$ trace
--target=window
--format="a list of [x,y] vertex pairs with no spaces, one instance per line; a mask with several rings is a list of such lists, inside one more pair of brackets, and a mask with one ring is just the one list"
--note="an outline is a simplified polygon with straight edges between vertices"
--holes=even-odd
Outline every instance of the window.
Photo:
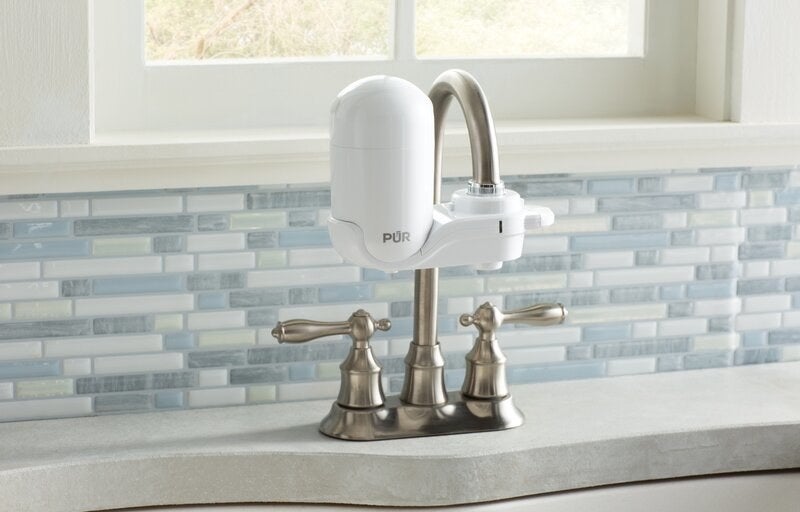
[[[200,6],[229,5],[231,10],[199,17],[205,28],[186,38],[145,22],[145,3],[153,10],[170,0],[106,0],[95,3],[96,130],[101,133],[123,130],[243,130],[327,125],[328,107],[339,90],[356,79],[373,74],[390,74],[407,78],[425,90],[440,72],[455,67],[466,69],[478,78],[491,100],[495,119],[626,117],[694,113],[696,40],[686,35],[695,33],[698,0],[608,0],[601,9],[598,0],[333,0],[326,2],[303,0],[275,0],[268,4],[326,5],[329,10],[337,7],[338,27],[347,26],[349,45],[321,44],[292,59],[280,54],[245,50],[243,42],[259,40],[260,35],[243,30],[226,32],[238,19],[235,9],[247,6],[255,12],[266,2],[248,1],[199,0],[191,3],[199,13]],[[167,42],[159,55],[145,39],[146,32]],[[573,40],[549,34],[561,23],[569,33],[582,35]],[[295,34],[302,34],[314,20],[296,21]],[[345,14],[361,4],[361,23]],[[160,60],[146,60],[144,47]],[[364,14],[365,2],[374,8]]]

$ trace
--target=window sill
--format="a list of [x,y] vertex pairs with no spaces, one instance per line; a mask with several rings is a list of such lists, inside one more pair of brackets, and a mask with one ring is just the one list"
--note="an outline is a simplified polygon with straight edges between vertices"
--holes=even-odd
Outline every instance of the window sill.
[[[183,188],[323,182],[328,181],[328,137],[325,128],[226,133],[127,133],[98,135],[91,145],[74,146],[0,148],[0,195],[175,188]],[[800,163],[800,124],[742,124],[710,121],[697,117],[671,117],[665,118],[632,119],[507,121],[496,123],[502,174],[581,173],[707,167],[787,165]],[[464,127],[457,126],[446,133],[444,176],[467,176],[471,171],[469,148]]]

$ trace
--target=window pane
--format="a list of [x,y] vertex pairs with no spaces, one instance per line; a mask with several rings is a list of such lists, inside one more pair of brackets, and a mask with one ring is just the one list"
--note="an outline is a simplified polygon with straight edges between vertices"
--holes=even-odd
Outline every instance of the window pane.
[[423,57],[580,57],[621,56],[641,54],[643,45],[644,0],[416,0],[416,53]]
[[388,57],[390,47],[389,40],[390,0],[146,0],[146,54],[148,60],[318,57]]

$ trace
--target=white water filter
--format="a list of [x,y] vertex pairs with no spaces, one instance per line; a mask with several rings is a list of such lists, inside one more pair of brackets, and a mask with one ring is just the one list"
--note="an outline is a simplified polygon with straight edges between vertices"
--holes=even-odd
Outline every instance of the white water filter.
[[341,92],[331,107],[331,236],[334,246],[343,253],[356,252],[351,260],[360,261],[351,238],[345,239],[335,227],[348,225],[350,231],[359,230],[363,235],[363,247],[374,258],[383,262],[400,262],[419,252],[427,238],[432,226],[433,210],[434,119],[431,101],[418,87],[403,79],[387,76],[372,76],[355,82]]

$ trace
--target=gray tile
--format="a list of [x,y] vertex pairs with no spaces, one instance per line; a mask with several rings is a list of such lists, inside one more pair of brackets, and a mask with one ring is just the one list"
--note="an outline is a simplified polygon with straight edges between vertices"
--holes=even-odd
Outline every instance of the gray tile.
[[755,226],[747,229],[747,240],[750,242],[758,242],[784,240],[792,240],[792,225],[769,225],[767,226]]
[[694,245],[694,230],[681,230],[679,231],[674,231],[671,235],[671,245],[676,246],[681,246]]
[[274,326],[278,320],[278,314],[276,309],[265,308],[263,309],[247,310],[247,326]]
[[662,217],[658,214],[642,214],[638,215],[630,215],[614,216],[612,223],[614,230],[645,230],[660,229],[662,226]]
[[412,316],[413,309],[413,305],[412,301],[402,301],[400,302],[394,302],[390,303],[390,317],[407,317]]
[[638,211],[647,212],[655,210],[678,210],[693,209],[695,206],[695,196],[690,194],[680,194],[678,195],[661,195],[639,196],[611,197],[604,197],[598,199],[597,207],[599,212],[617,212]]
[[746,243],[740,245],[738,253],[741,260],[760,259],[776,259],[783,258],[785,253],[785,245],[781,243],[759,243]]
[[657,265],[659,257],[658,251],[654,250],[645,250],[643,251],[636,251],[635,255],[635,259],[636,265],[641,266],[648,266]]
[[354,285],[349,283],[348,285],[342,285],[324,286],[320,288],[318,294],[319,302],[323,303],[328,302],[358,302],[371,299],[373,295],[373,287],[369,284]]
[[279,245],[282,247],[297,247],[320,246],[330,246],[331,244],[329,233],[327,229],[299,229],[297,230],[280,231],[279,236]]
[[74,235],[79,236],[105,235],[118,234],[162,233],[177,232],[189,232],[194,230],[194,218],[190,215],[176,215],[172,216],[130,217],[92,219],[85,219],[74,221]]
[[637,188],[638,192],[643,193],[654,193],[661,192],[663,187],[662,182],[662,178],[658,177],[642,177],[637,180]]
[[[526,183],[526,197],[532,198],[546,196],[574,196],[581,195],[583,191],[583,180],[551,181],[536,181]],[[521,189],[516,192],[522,192]]]
[[657,287],[653,286],[641,286],[639,287],[634,287],[614,289],[610,290],[610,300],[614,303],[628,303],[653,302],[657,300]]
[[[404,357],[395,357],[393,358],[382,358],[380,362],[382,369],[383,375],[402,375],[405,371],[405,366]],[[455,362],[459,357],[447,357],[445,367],[448,368],[452,368],[451,363]],[[464,367],[463,355],[461,355],[461,367]]]
[[788,170],[775,172],[761,171],[749,172],[742,175],[743,189],[782,189],[787,185],[788,179]]
[[252,249],[255,248],[274,248],[278,246],[278,232],[252,232],[247,234],[247,247]]
[[508,381],[513,384],[518,383],[539,382],[565,380],[581,379],[601,377],[605,375],[605,363],[601,361],[577,361],[533,367],[511,367],[507,369]]
[[595,357],[600,358],[604,358],[627,357],[668,353],[687,352],[691,346],[691,340],[688,338],[663,338],[665,339],[641,340],[634,340],[630,341],[601,343],[595,345]]
[[800,223],[800,206],[792,206],[788,208],[788,221],[796,223]]
[[6,239],[10,237],[11,233],[11,225],[8,223],[0,223],[0,239]]
[[246,352],[243,350],[219,350],[217,351],[200,351],[188,353],[188,368],[195,368],[220,367],[229,366],[242,366],[247,364]]
[[768,279],[760,279],[740,280],[737,284],[737,295],[746,295],[774,293],[783,291],[783,281],[779,278],[770,278]]
[[152,332],[154,324],[153,318],[148,316],[129,316],[127,317],[113,317],[97,318],[93,320],[93,330],[95,334],[133,333]]
[[166,235],[164,236],[157,236],[153,238],[153,251],[156,253],[172,253],[184,251],[184,238],[180,235]]
[[228,215],[220,214],[203,214],[198,216],[197,220],[198,226],[198,231],[226,231],[229,227],[229,219]]
[[318,288],[292,288],[288,290],[288,304],[312,304],[318,302]]
[[193,372],[181,371],[150,374],[107,376],[99,376],[85,377],[76,379],[76,393],[81,394],[111,393],[159,389],[166,389],[192,387],[197,385],[197,375]]
[[571,235],[570,246],[573,251],[606,250],[637,249],[641,249],[655,247],[664,247],[668,245],[668,233],[664,232],[631,232],[625,233],[612,232],[608,233],[580,235]]
[[683,366],[685,370],[711,368],[731,366],[733,362],[733,353],[730,351],[706,351],[702,352],[686,354],[683,360]]
[[592,305],[597,304],[607,303],[609,295],[608,290],[598,290],[593,289],[589,290],[554,291],[546,292],[538,292],[509,295],[505,296],[505,309],[518,309],[540,303],[561,303],[567,306]]
[[253,348],[248,350],[247,361],[250,364],[267,364],[310,361],[343,361],[349,352],[351,343],[346,341],[337,343],[321,343],[298,345],[287,345],[281,346]]
[[787,291],[800,291],[800,277],[788,277],[786,281],[785,287]]
[[774,331],[769,332],[768,337],[768,342],[770,345],[787,344],[795,344],[800,343],[800,330],[796,329],[790,329],[792,330]]
[[81,279],[77,280],[65,280],[61,282],[61,295],[64,297],[87,296],[91,294],[91,288],[90,281],[86,279]]
[[254,383],[275,382],[283,382],[289,380],[289,374],[288,367],[283,364],[278,366],[262,367],[240,368],[230,370],[230,384],[233,385]]
[[694,303],[692,302],[677,302],[675,303],[670,303],[668,306],[668,317],[673,318],[685,317],[692,316]]
[[124,395],[103,395],[95,397],[95,411],[99,413],[112,412],[127,412],[149,410],[153,408],[152,399],[151,395],[141,394],[128,394]]
[[657,357],[657,364],[656,368],[658,372],[676,371],[683,369],[682,360],[682,356],[677,354],[668,354]]
[[286,303],[285,292],[266,289],[252,289],[250,290],[245,290],[231,291],[229,299],[231,308],[270,306],[282,305]]
[[769,347],[771,348],[739,349],[736,350],[734,356],[734,365],[740,365],[771,363],[780,361],[781,357],[781,352],[779,348],[775,347]]
[[247,209],[282,208],[311,207],[326,207],[330,206],[330,191],[327,187],[323,189],[304,189],[284,190],[267,192],[249,193],[247,196]]
[[289,227],[312,227],[317,225],[318,210],[300,210],[298,211],[289,211],[287,221]]
[[634,178],[602,178],[600,179],[590,179],[587,183],[587,190],[589,195],[609,195],[628,194],[634,191]]
[[567,347],[567,360],[587,360],[593,358],[593,345],[579,344],[577,345],[571,345]]
[[715,264],[704,264],[696,266],[696,280],[731,279],[738,277],[738,265],[735,263],[719,263]]
[[240,272],[226,272],[222,273],[204,273],[192,274],[187,277],[187,289],[193,291],[198,291],[224,289],[230,289],[243,288],[246,284],[246,277],[244,273]]
[[19,338],[43,338],[69,336],[78,336],[91,334],[91,328],[89,320],[64,320],[32,322],[21,322],[5,323],[0,331],[0,339],[5,340]]
[[570,254],[568,255],[526,255],[512,261],[505,262],[500,272],[505,273],[528,272],[541,272],[567,270],[577,270],[582,268],[583,264],[583,259],[581,254]]
[[710,318],[708,322],[708,328],[709,332],[733,332],[734,328],[734,317],[730,316],[725,316],[719,317]]

